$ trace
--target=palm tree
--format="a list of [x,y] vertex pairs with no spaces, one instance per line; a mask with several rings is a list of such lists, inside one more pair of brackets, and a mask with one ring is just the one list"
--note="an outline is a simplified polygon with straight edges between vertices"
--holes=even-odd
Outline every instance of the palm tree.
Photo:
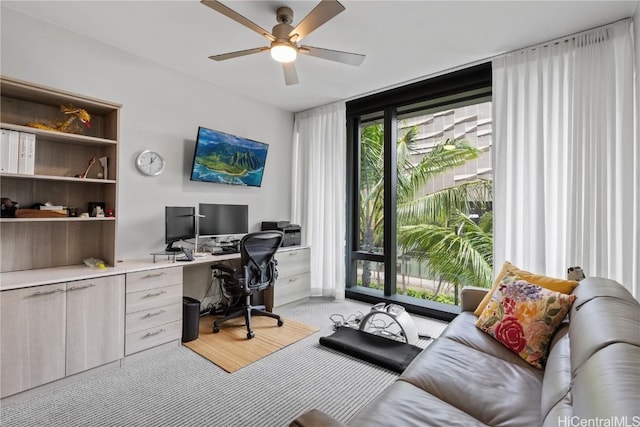
[[[428,223],[404,226],[400,228],[398,241],[400,245],[428,267],[434,277],[438,277],[441,282],[448,282],[453,284],[457,287],[467,285],[489,287],[492,279],[493,250],[492,227],[492,213],[488,212],[481,216],[477,223],[460,211],[457,211],[446,224]],[[436,297],[440,287],[433,296]]]
[[[479,151],[464,140],[445,140],[423,155],[416,155],[415,142],[417,126],[405,128],[397,143],[397,179],[398,243],[405,253],[409,253],[423,262],[434,276],[455,284],[477,284],[484,285],[491,281],[492,247],[490,215],[477,224],[469,219],[470,203],[481,204],[491,199],[491,181],[479,179],[437,191],[430,194],[423,194],[425,186],[436,177],[478,157]],[[383,155],[384,133],[381,125],[374,124],[362,128],[361,139],[360,234],[362,249],[374,251],[383,246],[382,237],[383,211]],[[369,286],[371,279],[370,263],[364,260],[362,278],[363,286]]]

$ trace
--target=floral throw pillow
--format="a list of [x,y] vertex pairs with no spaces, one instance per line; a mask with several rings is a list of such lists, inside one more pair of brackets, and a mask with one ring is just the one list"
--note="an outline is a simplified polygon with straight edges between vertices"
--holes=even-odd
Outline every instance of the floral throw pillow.
[[523,280],[519,276],[510,275],[503,278],[487,305],[476,322],[477,327],[487,333],[536,368],[542,368],[546,359],[549,343],[553,334],[564,318],[575,299],[575,295],[551,291]]

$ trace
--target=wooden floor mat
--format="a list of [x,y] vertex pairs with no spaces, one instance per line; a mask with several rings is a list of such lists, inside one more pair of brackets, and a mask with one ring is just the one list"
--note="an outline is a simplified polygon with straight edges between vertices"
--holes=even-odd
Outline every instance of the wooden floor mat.
[[212,333],[213,321],[219,317],[205,316],[200,319],[198,339],[182,344],[214,363],[226,371],[231,373],[318,331],[320,329],[282,317],[284,324],[281,328],[277,326],[277,320],[267,317],[258,316],[252,317],[252,328],[255,333],[255,338],[247,339],[247,331],[243,317],[227,321],[220,326],[220,333]]

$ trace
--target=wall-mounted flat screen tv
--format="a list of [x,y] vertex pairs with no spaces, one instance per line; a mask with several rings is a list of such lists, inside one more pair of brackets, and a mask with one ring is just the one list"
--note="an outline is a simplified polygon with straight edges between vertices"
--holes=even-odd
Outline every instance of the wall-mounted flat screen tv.
[[191,180],[227,184],[261,187],[268,150],[268,144],[254,141],[203,127],[199,127],[192,166]]

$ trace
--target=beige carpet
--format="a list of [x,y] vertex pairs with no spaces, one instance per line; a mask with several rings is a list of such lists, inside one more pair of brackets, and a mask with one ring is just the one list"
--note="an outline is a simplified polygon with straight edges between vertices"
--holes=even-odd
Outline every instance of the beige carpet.
[[247,331],[244,322],[244,318],[230,320],[221,325],[219,333],[213,334],[212,329],[213,322],[217,317],[205,316],[200,319],[199,339],[182,344],[230,373],[234,372],[276,351],[302,339],[318,331],[320,329],[286,318],[282,318],[284,325],[278,328],[276,320],[266,317],[252,317],[252,328],[255,333],[255,337],[251,339],[246,338]]

